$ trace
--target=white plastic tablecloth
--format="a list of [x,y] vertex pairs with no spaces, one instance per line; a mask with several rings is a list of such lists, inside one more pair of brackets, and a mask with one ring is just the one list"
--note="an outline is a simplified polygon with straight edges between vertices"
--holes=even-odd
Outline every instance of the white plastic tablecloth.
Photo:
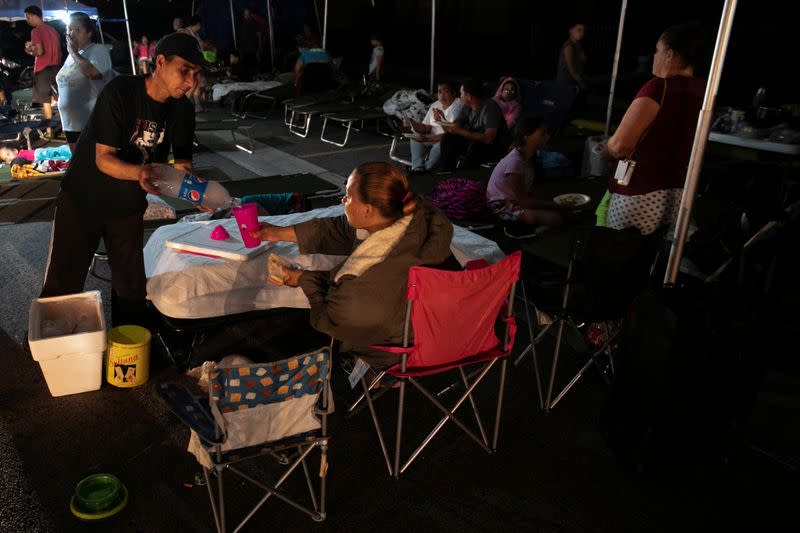
[[[266,282],[267,270],[266,262],[270,252],[284,256],[303,268],[317,270],[329,270],[345,260],[346,256],[332,256],[317,254],[299,254],[296,243],[272,242],[264,253],[244,263],[190,254],[178,253],[165,246],[165,242],[186,232],[186,222],[159,227],[149,239],[144,249],[145,271],[148,278],[147,295],[161,313],[174,318],[192,319],[213,317],[281,307],[308,308],[309,302],[300,288],[270,285]],[[505,256],[495,242],[454,225],[454,233],[451,248],[456,258],[462,265],[471,260],[484,259],[492,264]],[[260,217],[260,221],[282,226],[287,226],[315,218],[338,216],[344,211],[341,205],[301,213],[277,216]],[[238,232],[234,219],[190,223],[207,225],[210,231],[216,224],[222,224],[232,235]]]

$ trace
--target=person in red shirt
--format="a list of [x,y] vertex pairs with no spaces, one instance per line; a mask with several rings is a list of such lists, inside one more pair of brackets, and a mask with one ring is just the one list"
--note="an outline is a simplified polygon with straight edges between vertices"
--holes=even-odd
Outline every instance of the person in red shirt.
[[[59,34],[42,20],[42,9],[34,4],[25,8],[24,12],[27,22],[33,29],[31,33],[31,40],[25,43],[25,52],[34,57],[34,81],[32,93],[32,102],[42,104],[44,117],[48,122],[52,117],[52,99],[56,96],[55,85],[55,78],[61,63],[61,50]],[[47,127],[48,134],[52,135],[51,127]]]
[[697,23],[687,23],[670,27],[663,32],[657,42],[652,71],[654,77],[642,87],[628,108],[619,126],[607,142],[598,147],[600,153],[617,160],[629,162],[622,165],[629,168],[634,160],[633,172],[627,172],[627,179],[616,180],[612,175],[609,181],[610,200],[606,217],[606,226],[614,229],[637,228],[642,234],[647,235],[673,224],[676,219],[706,85],[705,80],[695,76],[695,68],[702,59],[704,48],[703,32]]

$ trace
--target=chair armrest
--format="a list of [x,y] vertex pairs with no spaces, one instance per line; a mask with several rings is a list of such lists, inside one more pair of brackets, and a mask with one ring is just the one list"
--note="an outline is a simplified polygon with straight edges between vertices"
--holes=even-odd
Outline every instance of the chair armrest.
[[203,441],[210,445],[222,444],[224,438],[216,438],[216,425],[207,403],[192,395],[191,391],[185,386],[177,383],[163,383],[158,386],[157,391],[160,398],[165,402],[168,407],[183,423],[196,432]]

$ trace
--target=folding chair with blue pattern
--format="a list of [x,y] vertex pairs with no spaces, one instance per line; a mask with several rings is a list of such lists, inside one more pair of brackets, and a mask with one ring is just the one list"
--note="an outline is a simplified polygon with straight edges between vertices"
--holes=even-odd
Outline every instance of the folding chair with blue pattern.
[[[226,523],[223,472],[229,470],[266,492],[233,531],[239,531],[268,499],[273,496],[310,516],[315,522],[326,519],[325,511],[328,437],[327,416],[333,409],[329,384],[331,357],[330,349],[326,347],[273,363],[227,366],[216,365],[210,373],[208,399],[197,399],[184,385],[169,383],[159,385],[159,394],[169,407],[192,430],[188,449],[202,465],[217,531],[226,532]],[[237,463],[280,454],[291,454],[286,471],[270,484],[262,483],[239,469]],[[290,499],[280,487],[300,465],[304,473],[311,503],[310,507]],[[319,485],[316,491],[306,458],[316,447],[320,449]],[[217,474],[216,495],[210,481],[212,469]]]

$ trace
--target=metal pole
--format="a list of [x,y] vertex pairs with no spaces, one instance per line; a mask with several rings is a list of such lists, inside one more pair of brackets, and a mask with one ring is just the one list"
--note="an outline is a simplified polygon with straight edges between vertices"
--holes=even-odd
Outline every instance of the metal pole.
[[123,0],[123,5],[125,21],[126,28],[128,41],[127,40],[128,45],[132,69],[132,74],[135,75],[136,73],[136,66],[133,53],[132,42],[129,20],[128,12],[127,7],[127,0]]
[[271,66],[272,69],[275,70],[275,56],[276,56],[274,39],[273,22],[271,4],[271,0],[267,0],[267,14],[268,20],[269,42],[270,46]]
[[195,0],[192,0],[191,12],[191,16],[194,16],[195,14]]
[[318,0],[313,0],[314,7],[316,20],[317,22],[317,29],[321,28],[321,23],[317,1]]
[[101,44],[105,45],[104,36],[101,23],[101,19],[98,12],[97,24],[101,43]]
[[430,56],[430,94],[434,95],[434,80],[435,58],[435,40],[436,18],[436,0],[431,0],[431,6],[432,10],[431,19],[431,33]]
[[612,74],[605,127],[605,138],[608,138],[611,118],[613,101],[615,90],[615,85],[618,72],[618,67],[623,33],[627,4],[627,0],[623,0],[621,8],[616,47],[612,70]]
[[324,8],[323,21],[323,26],[322,47],[327,50],[327,31],[328,9],[328,0],[325,0]]
[[699,117],[684,187],[668,262],[664,279],[664,284],[674,284],[677,278],[694,202],[699,174],[702,165],[720,80],[737,3],[738,0],[726,0],[724,6],[703,104]]
[[231,19],[232,31],[234,46],[236,48],[238,48],[236,32],[234,16],[233,4],[233,0],[229,0],[229,6]]

